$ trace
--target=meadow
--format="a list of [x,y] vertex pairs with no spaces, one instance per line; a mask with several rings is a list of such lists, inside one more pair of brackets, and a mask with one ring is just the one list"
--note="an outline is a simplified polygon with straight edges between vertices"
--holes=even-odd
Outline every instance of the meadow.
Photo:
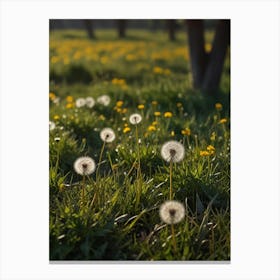
[[[118,39],[115,30],[97,31],[95,40],[89,40],[83,30],[50,31],[49,142],[49,218],[50,260],[121,260],[125,261],[192,260],[230,260],[230,95],[229,52],[226,59],[219,92],[215,95],[206,95],[192,88],[186,32],[178,32],[176,42],[170,42],[163,31],[152,32],[140,30],[128,30],[126,39]],[[206,49],[210,51],[213,34],[209,31],[206,35]],[[171,200],[174,204],[165,204]]]

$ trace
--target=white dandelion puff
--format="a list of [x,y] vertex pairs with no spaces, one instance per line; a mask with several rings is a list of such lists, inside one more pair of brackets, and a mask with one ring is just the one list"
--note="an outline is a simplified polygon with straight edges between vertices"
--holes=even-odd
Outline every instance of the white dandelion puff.
[[100,133],[100,137],[104,142],[109,143],[114,141],[116,137],[114,132],[113,129],[109,128],[105,128],[103,129],[102,129]]
[[88,97],[85,99],[86,105],[88,108],[92,108],[95,104],[95,101],[93,97]]
[[111,98],[107,95],[103,95],[97,98],[97,102],[102,105],[107,106],[110,104],[111,100]]
[[92,158],[85,156],[87,157],[81,157],[77,159],[76,160],[74,163],[74,169],[77,174],[82,175],[88,175],[92,174],[95,170],[96,166],[95,162]]
[[183,160],[185,153],[185,149],[183,145],[180,142],[172,140],[170,141],[169,141],[164,144],[163,145],[161,149],[161,154],[162,158],[168,162],[172,161],[173,162],[179,162]]
[[181,222],[185,216],[185,209],[183,204],[177,201],[171,200],[165,202],[160,206],[159,213],[160,217],[163,222],[167,224],[175,224]]
[[75,103],[77,108],[80,108],[86,105],[86,100],[83,98],[78,98]]
[[54,122],[53,121],[49,121],[49,129],[50,131],[55,129],[56,126]]
[[142,116],[140,114],[134,113],[136,114],[132,114],[129,118],[130,123],[134,125],[139,124],[142,120]]

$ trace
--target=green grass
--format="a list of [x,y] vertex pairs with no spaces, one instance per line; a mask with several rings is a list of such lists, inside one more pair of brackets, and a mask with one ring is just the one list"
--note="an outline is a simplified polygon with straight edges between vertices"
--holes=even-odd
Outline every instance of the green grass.
[[[226,61],[220,89],[216,96],[204,96],[199,92],[192,89],[185,33],[179,33],[177,42],[168,42],[166,34],[160,32],[154,33],[133,30],[128,32],[128,39],[118,40],[114,31],[97,31],[97,40],[87,40],[85,32],[68,30],[50,33],[50,92],[54,93],[50,99],[50,119],[56,123],[55,129],[50,131],[50,260],[230,260],[230,111],[229,96],[230,92],[229,57]],[[159,206],[169,199],[169,165],[161,158],[160,148],[168,139],[183,142],[186,152],[184,160],[173,167],[173,198],[186,206],[186,215],[183,221],[175,225],[177,251],[173,247],[170,226],[163,223],[159,216]],[[98,163],[102,143],[99,134],[103,127],[110,127],[116,132],[116,138],[114,142],[106,144],[100,167],[98,180],[95,172],[86,178],[85,199],[81,201],[82,177],[74,172],[73,163],[80,156],[90,156]],[[77,98],[90,96],[96,99],[103,94],[110,96],[111,102],[108,107],[98,104],[92,108],[72,106]],[[139,126],[141,174],[137,174],[137,164],[138,154],[135,136],[135,126],[131,125],[128,120],[130,115],[136,112],[141,114],[143,119]],[[200,152],[205,151],[210,144],[215,148],[215,153],[203,157]],[[191,132],[189,136],[182,135],[181,131],[188,127]],[[222,110],[217,110],[214,105],[218,102],[223,104]],[[173,116],[169,118],[164,118],[164,112],[172,112]],[[155,131],[147,131],[155,120]],[[118,110],[116,104],[120,99],[124,103]],[[142,111],[136,107],[140,104],[146,105]],[[126,133],[122,132],[127,125],[131,130]],[[212,34],[206,34],[208,44]],[[158,117],[153,116],[156,111],[162,114]],[[71,96],[74,101],[67,101],[67,96]],[[220,123],[220,119],[226,119],[226,123]],[[153,105],[151,101],[157,101],[157,105]]]

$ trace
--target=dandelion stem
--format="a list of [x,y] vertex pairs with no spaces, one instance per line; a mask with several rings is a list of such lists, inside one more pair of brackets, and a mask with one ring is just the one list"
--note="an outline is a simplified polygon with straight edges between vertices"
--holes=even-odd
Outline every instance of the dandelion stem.
[[140,148],[138,134],[138,127],[136,123],[136,133],[137,149],[138,164],[137,173],[137,179],[139,179],[139,177],[141,174],[140,159]]
[[85,189],[85,175],[83,175],[82,184],[82,205],[84,203]]
[[102,146],[99,158],[99,161],[97,166],[96,175],[96,181],[98,181],[99,173],[100,166],[104,150],[106,142],[104,141]]
[[174,254],[178,253],[177,252],[176,240],[175,235],[174,225],[172,222],[171,227],[171,231],[173,243]]
[[137,190],[136,194],[137,192],[136,199],[136,206],[137,206],[140,200],[141,192],[142,192],[141,187],[140,177],[141,177],[140,154],[140,148],[138,134],[138,127],[136,123],[136,133],[137,149],[137,154],[138,160],[137,158],[138,163],[137,170]]
[[172,200],[172,172],[173,162],[171,159],[170,164],[170,200]]

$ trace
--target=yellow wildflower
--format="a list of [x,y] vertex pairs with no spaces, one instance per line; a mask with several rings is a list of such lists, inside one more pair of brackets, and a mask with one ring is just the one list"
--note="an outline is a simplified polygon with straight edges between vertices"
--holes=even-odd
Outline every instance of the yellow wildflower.
[[155,126],[159,123],[156,121],[155,121],[151,123],[153,124],[151,125]]
[[116,106],[118,107],[122,107],[122,106],[124,102],[122,101],[117,101]]
[[170,118],[174,115],[170,112],[165,112],[164,115],[165,118]]
[[119,113],[123,112],[122,111],[122,109],[120,108],[116,108],[116,111]]
[[151,101],[152,105],[156,106],[158,103],[157,101],[152,101],[152,103]]
[[131,131],[130,127],[126,127],[123,129],[123,133],[127,133],[127,132]]
[[156,127],[154,125],[150,125],[148,128],[148,131],[156,131]]
[[227,122],[227,120],[228,119],[224,118],[220,120],[219,123],[222,124]]
[[173,136],[175,136],[175,132],[173,131],[171,131],[170,135]]
[[56,97],[56,95],[52,92],[49,93],[49,98],[53,101]]
[[191,130],[188,128],[186,128],[180,132],[184,135],[190,136],[191,134]]
[[74,100],[75,99],[71,96],[67,96],[66,99],[66,100],[68,103],[72,103]]
[[211,155],[215,153],[215,149],[214,146],[210,145],[208,145],[206,149],[207,149],[207,150]]
[[215,147],[211,145],[208,145],[206,149],[209,151],[215,151]]
[[99,117],[99,120],[104,121],[106,119],[104,115],[102,113]]
[[181,108],[183,106],[181,102],[179,102],[175,105],[179,108]]
[[156,117],[161,115],[161,112],[157,112],[159,111],[155,112],[154,111],[154,116],[156,116]]
[[60,118],[60,116],[59,115],[55,115],[53,118],[55,119],[53,120],[59,120]]
[[200,156],[208,156],[211,154],[207,151],[200,151]]
[[123,114],[125,114],[127,112],[127,108],[123,108],[121,112]]
[[138,105],[138,109],[142,110],[142,108],[143,110],[145,106],[143,104],[139,104],[141,105]]
[[68,109],[74,108],[74,103],[67,103],[66,106],[67,110]]
[[163,69],[160,67],[156,66],[153,68],[153,72],[156,74],[162,74],[163,73]]
[[223,108],[221,103],[217,103],[216,102],[215,107],[217,110],[222,110],[222,108]]

